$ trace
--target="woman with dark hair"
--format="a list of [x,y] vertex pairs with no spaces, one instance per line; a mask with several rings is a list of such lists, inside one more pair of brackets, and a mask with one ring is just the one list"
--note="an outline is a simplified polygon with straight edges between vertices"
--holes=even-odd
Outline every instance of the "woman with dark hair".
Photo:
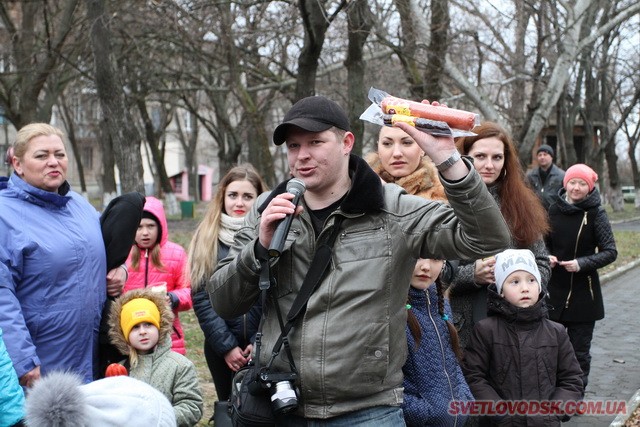
[[[526,182],[524,173],[520,165],[516,149],[511,137],[504,128],[494,122],[485,122],[471,130],[477,135],[460,138],[455,142],[461,154],[470,156],[473,160],[474,166],[498,204],[511,233],[512,239],[510,249],[529,249],[534,253],[542,280],[542,287],[545,293],[550,276],[548,253],[543,239],[549,230],[547,215],[539,199]],[[475,323],[487,316],[487,286],[495,281],[495,257],[490,257],[482,259],[462,261],[457,274],[448,290],[454,317],[454,322],[459,332],[462,348],[466,346]]]
[[195,232],[188,248],[188,266],[193,295],[194,309],[205,337],[204,353],[216,390],[219,401],[229,400],[233,375],[249,361],[252,350],[252,345],[261,315],[260,304],[255,304],[247,314],[233,319],[224,320],[212,308],[205,285],[215,270],[218,262],[226,256],[232,244],[235,233],[243,224],[244,218],[253,205],[258,196],[267,189],[265,184],[256,170],[249,164],[235,166],[221,179],[214,199],[210,202],[204,217]]
[[381,178],[385,183],[394,183],[404,188],[407,193],[431,200],[446,201],[446,196],[435,166],[431,160],[411,137],[401,129],[394,127],[382,126],[378,134],[377,151],[367,155],[366,159],[371,167]]

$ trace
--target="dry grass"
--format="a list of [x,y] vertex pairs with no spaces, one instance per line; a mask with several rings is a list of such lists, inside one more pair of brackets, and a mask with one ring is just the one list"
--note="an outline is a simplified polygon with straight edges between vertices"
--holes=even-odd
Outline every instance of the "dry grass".
[[217,398],[212,379],[205,360],[203,348],[204,337],[193,310],[180,313],[180,317],[183,327],[185,335],[185,340],[187,344],[187,357],[193,362],[197,369],[200,385],[204,399],[204,414],[197,426],[206,426],[208,421],[213,413],[213,405]]
[[[201,387],[204,395],[205,407],[204,415],[198,426],[206,426],[209,419],[213,413],[213,403],[217,398],[211,377],[204,358],[203,345],[204,338],[193,310],[180,313],[180,317],[185,333],[185,339],[187,343],[187,355],[197,368]],[[619,254],[616,262],[602,269],[601,274],[611,271],[627,263],[640,257],[640,240],[638,232],[624,231],[614,231]],[[204,204],[200,204],[196,209],[196,218],[182,220],[178,217],[169,218],[170,239],[186,248],[195,229],[202,215]],[[613,213],[608,208],[608,215],[611,220],[622,220],[640,216],[640,212],[634,209],[633,204],[625,204],[625,212]]]

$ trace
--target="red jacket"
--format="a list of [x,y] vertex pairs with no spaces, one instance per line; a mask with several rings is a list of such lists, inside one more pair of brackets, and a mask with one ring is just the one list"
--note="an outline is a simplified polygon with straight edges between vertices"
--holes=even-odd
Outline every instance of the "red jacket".
[[[147,197],[143,210],[152,214],[157,218],[160,224],[160,233],[161,261],[164,267],[162,270],[153,265],[148,255],[149,250],[143,250],[134,245],[128,258],[126,264],[129,270],[129,274],[124,291],[151,286],[159,282],[167,282],[167,290],[177,298],[179,304],[174,309],[175,318],[173,326],[172,341],[172,350],[182,354],[186,354],[183,330],[178,315],[178,311],[185,311],[192,308],[192,304],[190,284],[184,276],[184,271],[187,261],[186,251],[179,245],[168,240],[168,230],[165,212],[161,201],[154,197]],[[131,254],[135,251],[141,251],[138,269],[133,268],[131,262]]]

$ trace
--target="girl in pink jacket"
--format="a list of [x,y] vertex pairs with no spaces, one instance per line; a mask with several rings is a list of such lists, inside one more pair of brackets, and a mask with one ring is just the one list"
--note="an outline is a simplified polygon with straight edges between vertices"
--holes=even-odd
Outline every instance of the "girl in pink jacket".
[[183,330],[177,313],[191,309],[192,305],[190,284],[184,275],[187,258],[185,250],[179,245],[168,240],[168,230],[165,212],[161,201],[154,197],[146,197],[142,218],[136,234],[135,243],[132,248],[126,263],[129,274],[124,291],[135,289],[150,287],[161,292],[166,292],[167,302],[173,310],[175,316],[173,324],[172,343],[172,350],[184,355],[186,351]]

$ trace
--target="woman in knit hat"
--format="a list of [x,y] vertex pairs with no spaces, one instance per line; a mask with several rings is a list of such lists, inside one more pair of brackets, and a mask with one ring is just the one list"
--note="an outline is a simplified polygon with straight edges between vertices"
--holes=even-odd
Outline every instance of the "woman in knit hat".
[[[495,284],[488,286],[488,305],[489,317],[477,322],[465,352],[464,373],[476,400],[486,402],[490,401],[535,402],[548,408],[551,402],[581,400],[583,390],[579,368],[566,332],[562,326],[545,318],[547,311],[540,281],[541,276],[534,254],[528,249],[509,249],[496,255]],[[557,413],[534,414],[534,407],[512,409],[485,425],[561,426],[562,406],[557,404]]]
[[134,243],[126,263],[129,274],[124,290],[126,292],[131,290],[150,287],[166,295],[174,314],[173,329],[171,339],[172,350],[182,354],[186,354],[186,348],[183,330],[178,313],[192,308],[192,304],[190,283],[184,274],[187,262],[187,253],[180,245],[169,240],[169,232],[165,213],[162,201],[154,197],[147,197]]
[[[111,309],[109,320],[110,329],[109,335],[112,342],[120,352],[129,356],[126,361],[121,362],[128,370],[129,376],[148,383],[166,396],[172,404],[175,412],[177,425],[186,427],[195,425],[202,417],[203,401],[199,386],[196,369],[192,362],[184,356],[171,350],[171,334],[173,319],[173,314],[166,301],[164,296],[149,289],[138,289],[126,293],[115,301]],[[107,376],[113,371],[119,371],[111,366],[107,369]]]
[[595,171],[584,164],[576,164],[567,169],[563,182],[564,188],[559,192],[559,196],[549,209],[549,216],[552,229],[547,238],[547,244],[552,273],[549,289],[550,318],[563,324],[567,330],[583,373],[582,378],[586,389],[591,361],[590,349],[596,320],[604,319],[604,308],[598,272],[599,269],[615,261],[617,253],[614,237],[605,209],[601,206],[600,194],[595,187],[598,177]]

